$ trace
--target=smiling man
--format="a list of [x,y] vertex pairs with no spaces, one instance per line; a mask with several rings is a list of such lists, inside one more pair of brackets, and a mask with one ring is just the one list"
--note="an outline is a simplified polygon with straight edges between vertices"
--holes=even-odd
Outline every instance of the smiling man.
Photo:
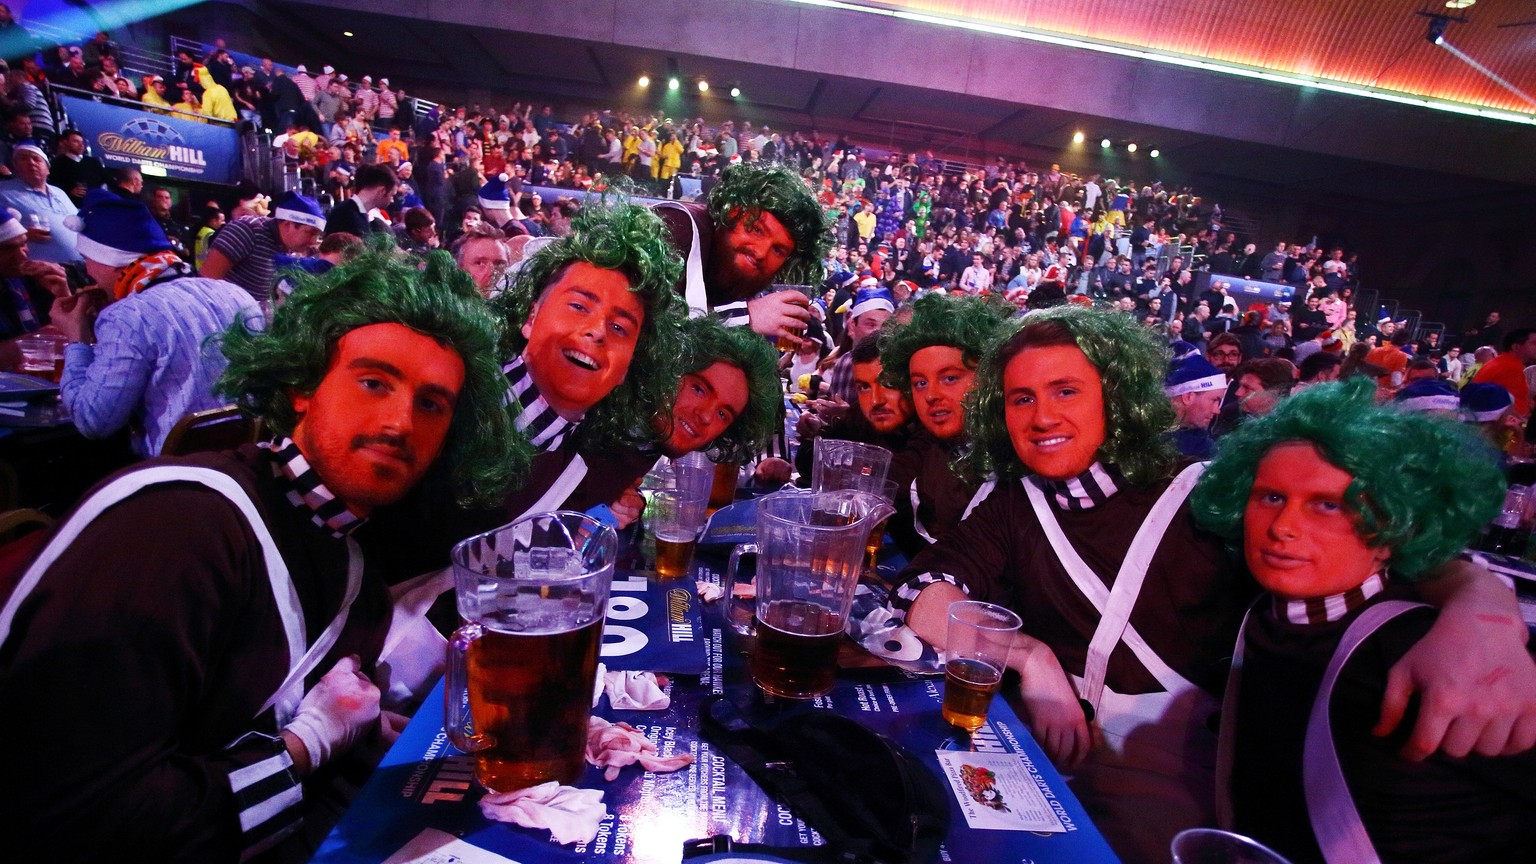
[[[1118,313],[1061,306],[1035,313],[991,352],[979,369],[968,423],[974,442],[965,466],[971,476],[988,476],[968,517],[903,571],[892,610],[927,642],[945,645],[948,605],[966,597],[1008,605],[1024,619],[1009,662],[1019,672],[1026,723],[1055,763],[1071,772],[1073,789],[1122,861],[1165,862],[1172,835],[1183,828],[1214,824],[1215,740],[1207,721],[1216,710],[1239,620],[1256,592],[1252,580],[1219,539],[1197,528],[1186,499],[1203,466],[1184,467],[1162,433],[1173,425],[1173,411],[1162,389],[1167,347],[1156,336]],[[1397,726],[1412,691],[1423,691],[1420,713],[1405,753],[1420,758],[1441,747],[1451,756],[1527,749],[1536,735],[1536,668],[1524,651],[1526,635],[1509,590],[1480,569],[1453,565],[1420,591],[1445,605],[1435,626],[1395,668],[1381,708],[1380,735]]]
[[286,860],[304,860],[326,826],[298,831],[311,810],[309,792],[329,787],[354,745],[378,733],[379,692],[370,679],[392,616],[385,586],[350,535],[426,477],[465,496],[496,496],[523,467],[501,399],[505,384],[496,363],[496,327],[466,278],[440,253],[419,267],[372,253],[303,284],[260,334],[237,324],[222,337],[230,366],[220,386],[274,437],[230,452],[150,461],[105,480],[65,519],[0,610],[0,696],[11,709],[0,723],[5,734],[24,737],[42,728],[90,746],[19,749],[12,762],[30,779],[0,792],[6,819],[28,828],[7,841],[22,858],[56,855],[72,861],[118,861],[126,848],[145,860],[233,862],[268,850]]

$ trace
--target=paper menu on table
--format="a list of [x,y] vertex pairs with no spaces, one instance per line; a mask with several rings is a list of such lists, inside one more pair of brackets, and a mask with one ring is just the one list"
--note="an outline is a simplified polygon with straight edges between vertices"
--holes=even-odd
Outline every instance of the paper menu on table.
[[386,860],[383,864],[519,864],[514,860],[474,846],[451,834],[428,827],[415,836],[408,844]]
[[959,803],[968,825],[974,829],[1027,831],[1057,833],[1066,831],[1047,797],[1017,754],[940,750],[937,754],[941,769]]

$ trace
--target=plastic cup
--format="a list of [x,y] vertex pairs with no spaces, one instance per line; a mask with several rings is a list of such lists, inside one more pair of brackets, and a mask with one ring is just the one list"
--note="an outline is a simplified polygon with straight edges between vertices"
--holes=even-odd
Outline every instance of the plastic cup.
[[1218,829],[1206,828],[1196,828],[1183,831],[1175,836],[1171,844],[1171,850],[1174,864],[1291,864],[1287,859],[1265,846],[1246,836]]
[[946,722],[974,733],[984,725],[992,697],[999,690],[1015,633],[1020,629],[1022,622],[1018,615],[1003,606],[979,601],[957,601],[950,605],[946,648],[945,683],[942,716]]
[[646,509],[646,520],[652,531],[656,546],[656,570],[658,578],[666,580],[685,578],[689,574],[694,553],[703,523],[703,500],[691,500],[679,492],[659,491],[652,494]]

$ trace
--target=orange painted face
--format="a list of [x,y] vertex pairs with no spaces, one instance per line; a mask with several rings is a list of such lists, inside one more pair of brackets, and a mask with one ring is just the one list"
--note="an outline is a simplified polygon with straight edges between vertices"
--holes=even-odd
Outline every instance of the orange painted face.
[[325,484],[356,515],[367,516],[373,508],[397,501],[419,480],[439,454],[451,424],[454,407],[464,380],[464,365],[456,351],[401,324],[383,323],[360,327],[345,334],[336,344],[328,371],[313,394],[293,396],[293,407],[300,417],[293,434],[294,442]]
[[930,346],[914,352],[909,362],[909,377],[911,384],[911,400],[920,422],[934,437],[945,441],[956,440],[964,434],[964,398],[974,383],[974,370],[965,363],[963,352],[958,348],[947,346]]
[[1271,448],[1260,461],[1244,513],[1244,553],[1250,570],[1263,588],[1290,600],[1339,594],[1360,584],[1383,567],[1391,552],[1385,548],[1369,546],[1358,531],[1358,514],[1345,499],[1351,475],[1326,461],[1312,444],[1305,442],[1284,443]]
[[877,358],[867,363],[855,363],[853,367],[854,383],[860,410],[866,419],[876,431],[887,434],[898,431],[911,420],[913,413],[912,403],[901,391],[884,386],[879,380],[883,367],[881,361]]
[[600,268],[583,261],[567,266],[558,278],[546,287],[520,331],[528,341],[523,355],[536,385],[553,410],[570,420],[590,410],[624,380],[633,357],[646,312],[639,297],[630,291],[629,279],[620,271]]
[[730,427],[746,407],[749,398],[747,378],[740,368],[724,361],[717,361],[701,371],[684,375],[680,384],[671,418],[671,431],[661,449],[670,459],[705,449]]
[[1018,458],[1034,473],[1047,479],[1064,480],[1075,477],[1091,467],[1105,439],[1105,413],[1102,378],[1082,351],[1072,344],[1027,348],[1010,360],[1004,371],[1003,382],[1006,427]]

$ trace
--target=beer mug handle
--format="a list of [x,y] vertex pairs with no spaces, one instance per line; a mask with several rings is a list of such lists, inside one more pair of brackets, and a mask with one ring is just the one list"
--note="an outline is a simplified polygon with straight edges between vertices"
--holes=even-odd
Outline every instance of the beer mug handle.
[[494,742],[487,737],[473,732],[473,721],[468,709],[469,702],[467,652],[471,644],[483,635],[483,628],[477,624],[468,624],[454,632],[448,644],[444,694],[445,698],[444,728],[454,746],[466,754],[489,748]]
[[737,544],[729,556],[724,585],[727,603],[727,620],[736,631],[746,636],[752,636],[754,629],[755,613],[750,610],[738,612],[737,607],[738,603],[735,590],[740,559],[745,555],[758,555],[761,549],[757,543]]

